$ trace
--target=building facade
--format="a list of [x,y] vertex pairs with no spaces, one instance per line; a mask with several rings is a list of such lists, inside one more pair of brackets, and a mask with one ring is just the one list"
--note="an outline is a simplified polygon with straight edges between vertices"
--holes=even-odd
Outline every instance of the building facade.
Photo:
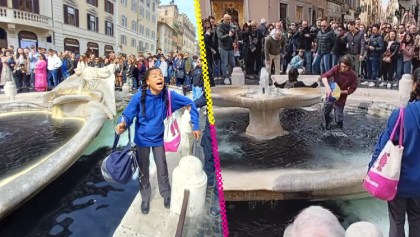
[[186,52],[193,56],[194,53],[194,46],[196,35],[196,29],[186,14],[180,14],[179,16],[180,28],[182,32],[182,52]]
[[42,1],[36,0],[28,2],[24,1],[16,1],[0,0],[0,47],[5,48],[9,45],[13,45],[15,48],[20,47],[27,47],[33,45],[48,48],[53,46],[53,24],[52,7],[49,1]]
[[361,0],[360,5],[361,9],[360,18],[363,24],[370,25],[381,22],[381,14],[380,16],[381,10],[381,3],[377,0]]
[[33,45],[39,47],[50,48],[60,51],[68,50],[83,54],[90,48],[97,56],[102,56],[112,51],[134,54],[138,51],[149,51],[154,53],[156,49],[157,33],[157,11],[160,1],[156,0],[24,0],[20,1],[10,0],[0,0],[0,47],[6,47],[11,44],[17,47],[26,47]]
[[174,45],[173,40],[173,36],[175,32],[173,28],[169,25],[167,24],[165,19],[159,19],[158,24],[158,35],[157,44],[158,48],[162,49],[162,50],[165,55],[170,52],[175,51],[177,50],[177,46],[176,42]]
[[248,0],[234,0],[230,1],[226,0],[200,0],[202,15],[202,17],[207,17],[211,15],[215,16],[217,22],[219,21],[225,13],[232,15],[232,19],[238,22],[241,27],[244,22],[251,20],[259,22],[261,18],[265,18],[269,23],[276,22],[280,19],[289,22],[299,22],[303,20],[308,20],[310,24],[315,24],[317,18],[326,18],[327,8],[326,0],[262,0],[258,1]]
[[[166,39],[159,36],[159,45],[163,45],[166,47],[161,47],[165,53],[173,51],[187,52],[194,55],[194,44],[196,36],[196,30],[194,26],[186,14],[180,14],[179,11],[178,6],[173,3],[167,5],[163,5],[159,6],[158,14],[159,20],[159,33],[163,32],[165,34],[169,36],[167,32],[172,31],[172,36]],[[167,41],[165,44],[165,40]]]
[[158,10],[160,2],[159,0],[116,0],[119,1],[116,20],[117,32],[116,38],[118,43],[117,51],[135,55],[137,51],[155,53],[157,48],[156,41],[157,43],[157,34]]

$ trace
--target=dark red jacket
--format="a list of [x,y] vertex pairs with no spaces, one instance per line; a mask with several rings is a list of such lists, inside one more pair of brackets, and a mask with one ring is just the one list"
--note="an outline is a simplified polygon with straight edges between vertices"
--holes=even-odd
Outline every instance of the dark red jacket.
[[346,72],[340,72],[340,67],[341,66],[337,65],[322,75],[322,78],[326,77],[329,81],[333,81],[337,83],[341,90],[348,90],[348,94],[341,94],[340,99],[334,103],[339,106],[344,106],[346,102],[347,96],[353,93],[357,88],[358,84],[357,77],[354,71],[350,69]]

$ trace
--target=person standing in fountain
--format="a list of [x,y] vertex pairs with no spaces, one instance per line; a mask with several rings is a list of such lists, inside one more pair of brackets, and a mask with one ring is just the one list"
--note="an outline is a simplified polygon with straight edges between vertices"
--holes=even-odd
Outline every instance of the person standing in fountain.
[[172,112],[173,112],[185,106],[191,106],[190,114],[193,127],[193,134],[195,139],[200,138],[199,123],[199,114],[195,104],[192,100],[173,91],[171,93],[167,90],[163,75],[159,68],[153,67],[147,70],[140,90],[132,98],[120,117],[119,122],[115,129],[117,134],[121,134],[136,120],[134,142],[136,144],[137,154],[139,161],[140,171],[142,175],[140,179],[140,191],[142,199],[141,210],[142,214],[148,214],[150,208],[151,188],[149,178],[149,166],[150,162],[149,157],[151,147],[156,165],[160,195],[164,198],[164,206],[169,209],[170,205],[171,189],[169,181],[168,170],[164,147],[164,121],[166,117],[169,103],[168,98],[168,91],[171,97]]
[[34,89],[37,91],[47,91],[48,87],[47,76],[47,63],[45,55],[41,54],[38,54],[38,59],[36,63],[35,64],[34,71],[35,75],[34,84]]
[[[403,145],[404,149],[402,157],[401,170],[396,196],[392,201],[388,201],[388,209],[390,225],[389,237],[405,237],[404,229],[406,218],[406,214],[408,215],[409,237],[416,237],[420,236],[420,178],[419,174],[420,166],[420,161],[419,157],[420,151],[420,146],[418,145],[420,138],[420,68],[414,71],[413,76],[413,87],[410,96],[410,100],[404,111],[404,132]],[[373,153],[371,161],[368,166],[369,170],[374,163],[390,137],[393,128],[397,120],[399,113],[399,108],[393,111],[388,120],[387,126],[379,137]],[[398,139],[399,134],[397,131],[394,143]]]
[[[332,110],[334,109],[335,119],[336,124],[338,128],[343,129],[344,111],[344,107],[346,102],[347,96],[353,93],[357,88],[358,83],[356,73],[352,70],[353,62],[349,55],[345,55],[339,59],[339,65],[334,66],[333,68],[322,75],[322,81],[325,86],[326,98],[324,106],[325,128],[328,130],[332,129],[331,124],[332,120],[331,115]],[[331,100],[330,98],[332,94],[332,89],[330,85],[334,81],[341,91],[339,99],[335,100]]]

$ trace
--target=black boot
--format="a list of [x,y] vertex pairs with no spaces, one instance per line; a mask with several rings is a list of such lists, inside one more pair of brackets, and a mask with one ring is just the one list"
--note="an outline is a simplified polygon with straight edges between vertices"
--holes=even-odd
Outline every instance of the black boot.
[[170,206],[171,198],[164,198],[164,207],[168,209],[170,208]]
[[341,122],[337,122],[337,128],[341,129],[342,131],[343,127],[343,121],[339,121]]
[[141,206],[141,212],[144,214],[148,214],[150,209],[150,202],[148,201],[142,201]]

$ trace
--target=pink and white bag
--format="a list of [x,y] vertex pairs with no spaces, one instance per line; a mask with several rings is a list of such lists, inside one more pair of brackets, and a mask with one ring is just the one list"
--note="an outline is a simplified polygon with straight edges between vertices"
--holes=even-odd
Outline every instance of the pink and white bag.
[[[400,108],[399,116],[388,141],[369,171],[363,182],[363,188],[374,197],[383,200],[390,201],[394,199],[396,195],[398,183],[400,178],[401,165],[404,146],[403,148],[404,118],[404,108]],[[400,128],[399,141],[399,145],[394,145],[392,142],[395,136],[396,131],[398,127]]]
[[169,90],[167,92],[169,101],[167,111],[167,116],[164,122],[165,129],[164,130],[164,148],[166,152],[177,152],[180,144],[181,139],[179,127],[177,121],[172,114],[171,99],[171,94]]

